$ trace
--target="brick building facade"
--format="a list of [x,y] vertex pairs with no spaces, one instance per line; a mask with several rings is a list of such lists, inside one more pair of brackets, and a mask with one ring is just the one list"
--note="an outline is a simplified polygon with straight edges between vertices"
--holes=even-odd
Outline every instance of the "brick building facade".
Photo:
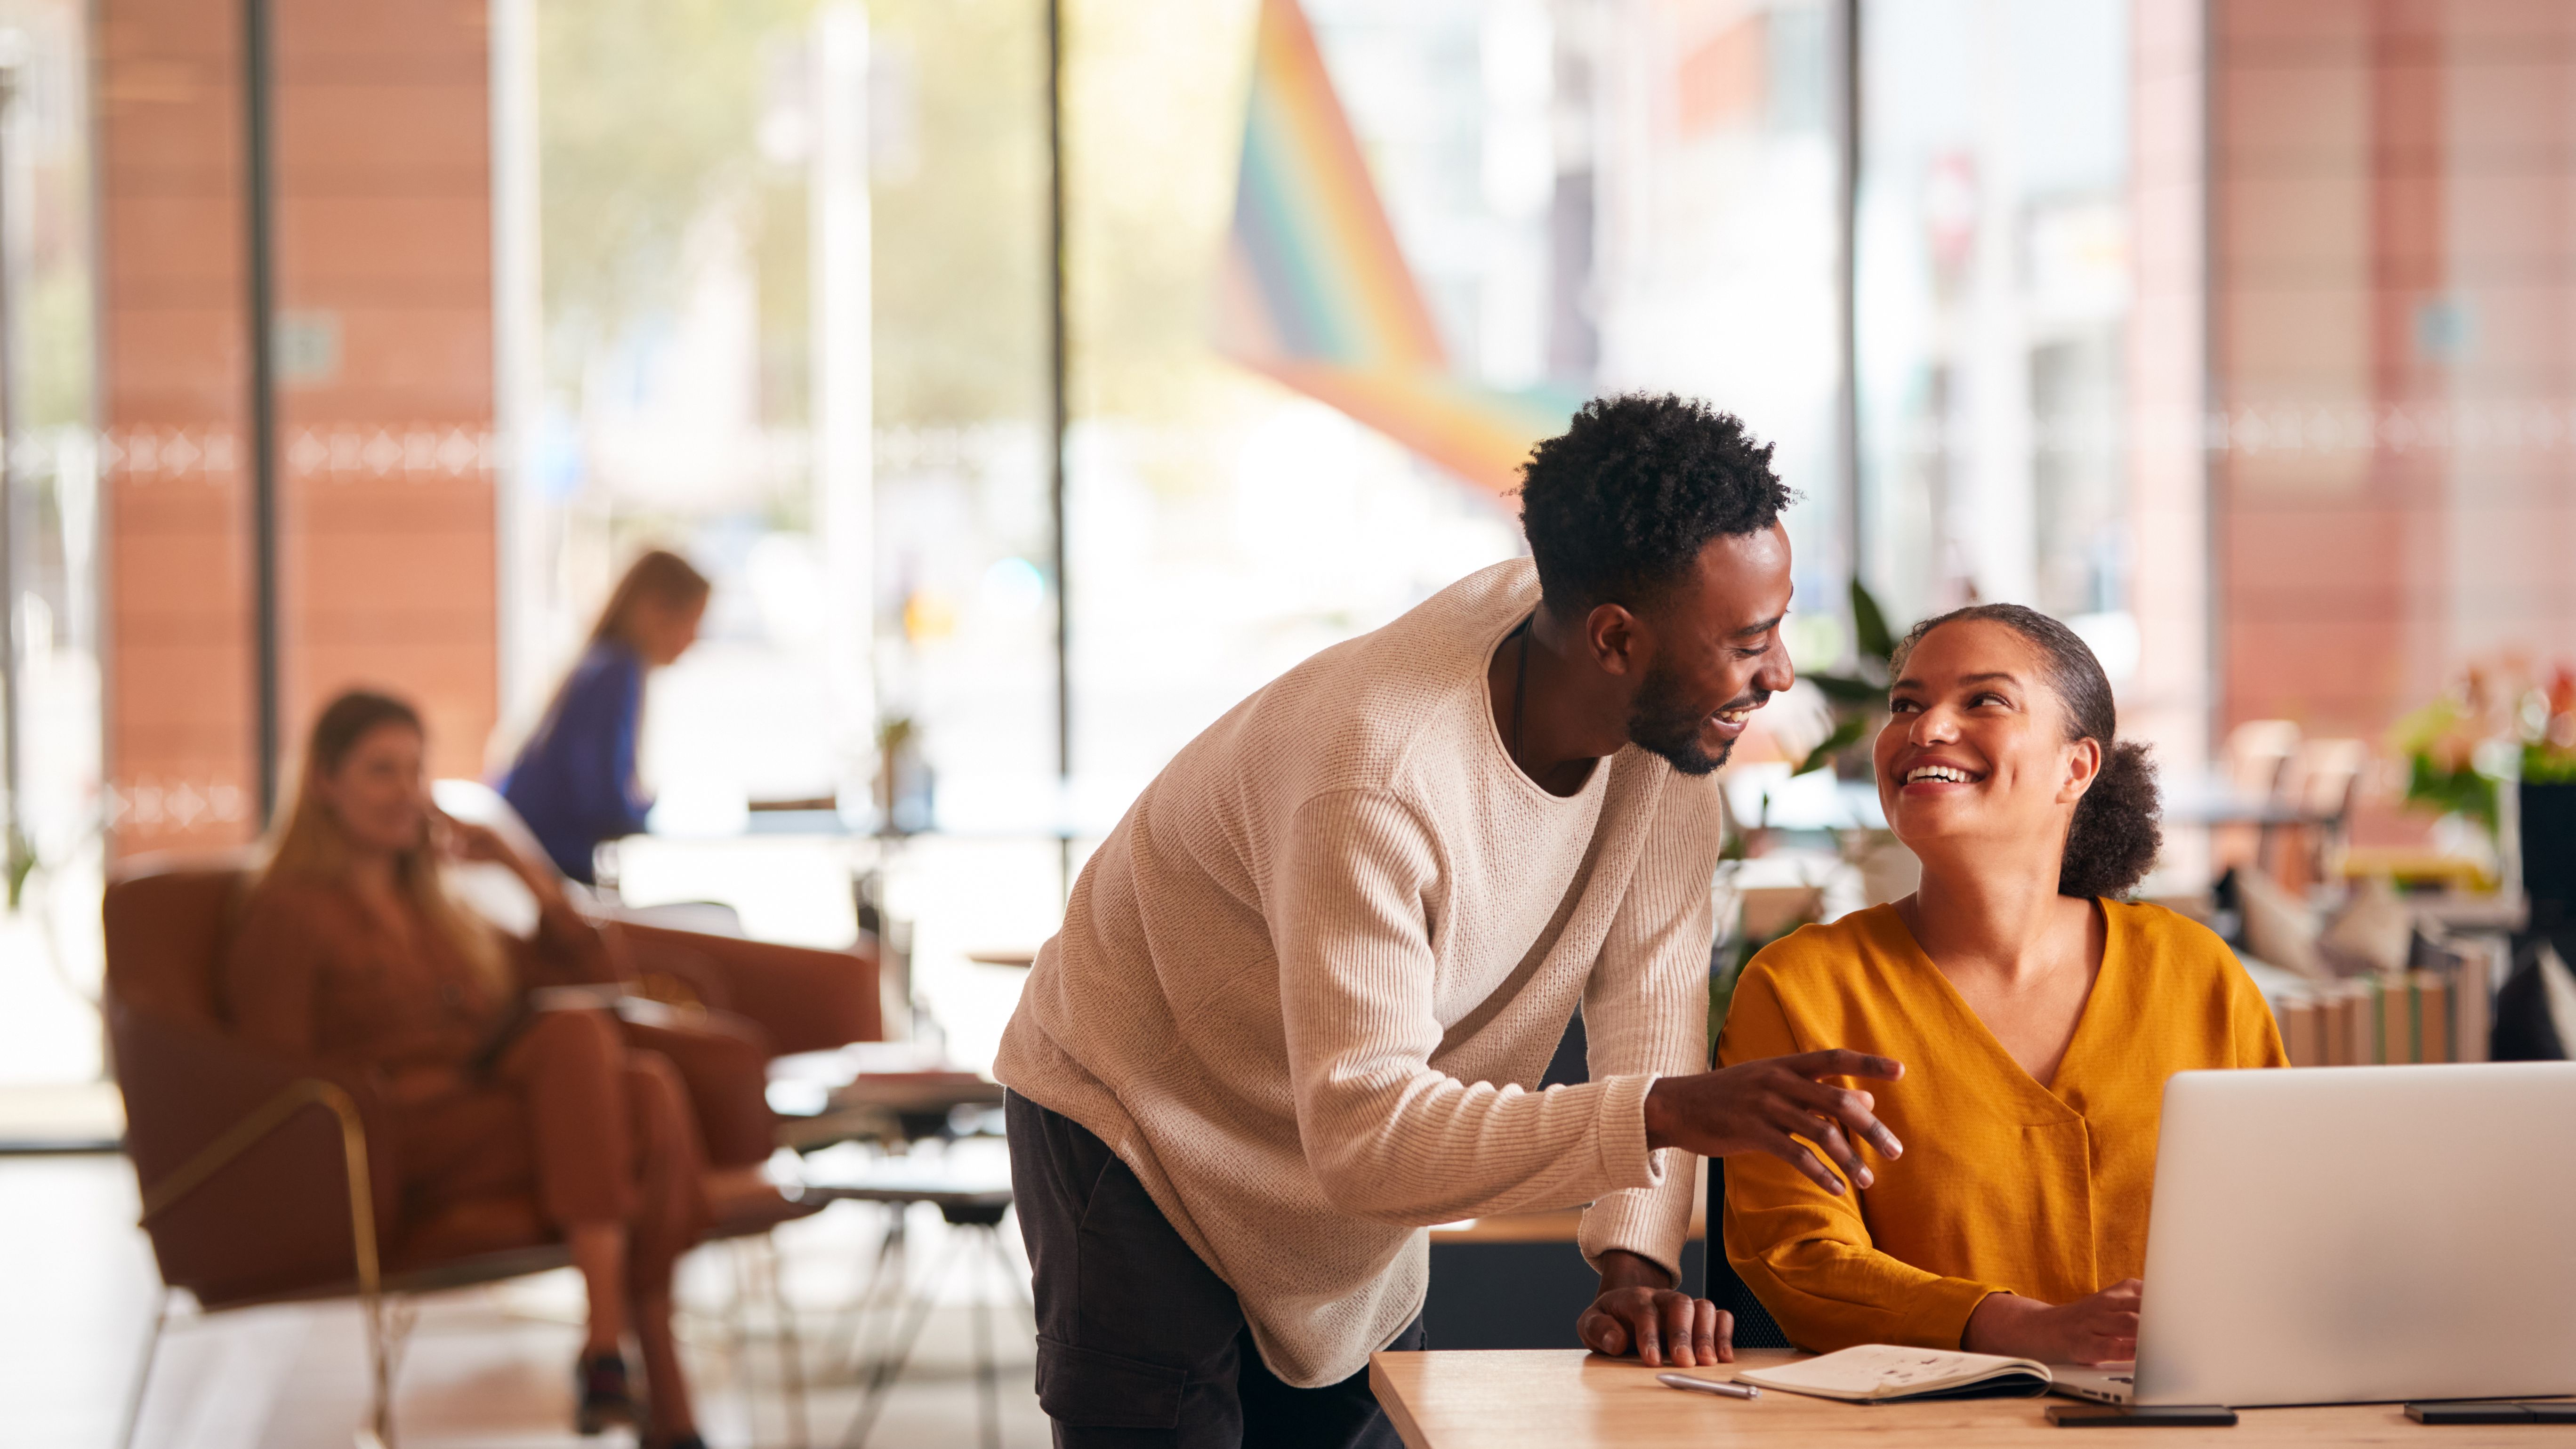
[[[278,318],[277,461],[280,739],[289,751],[321,701],[351,683],[393,687],[425,707],[440,773],[474,773],[495,714],[497,621],[488,46],[481,0],[407,0],[359,5],[273,0],[273,219]],[[102,426],[106,485],[107,768],[117,852],[233,844],[249,839],[258,821],[250,477],[242,6],[205,0],[102,0],[97,10]]]

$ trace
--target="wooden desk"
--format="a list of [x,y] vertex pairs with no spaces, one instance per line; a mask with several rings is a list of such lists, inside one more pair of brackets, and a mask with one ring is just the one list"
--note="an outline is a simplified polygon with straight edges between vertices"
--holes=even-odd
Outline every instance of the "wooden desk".
[[[1996,1399],[1857,1405],[1770,1391],[1757,1401],[1732,1400],[1668,1389],[1643,1365],[1572,1350],[1381,1352],[1371,1358],[1371,1386],[1411,1449],[1700,1449],[1737,1442],[1780,1449],[1892,1444],[1911,1449],[1969,1449],[2023,1443],[2094,1449],[2092,1438],[2068,1439],[2043,1416],[2050,1399]],[[2184,1449],[2188,1446],[2231,1446],[2404,1444],[2433,1449],[2564,1444],[2570,1437],[2565,1426],[2423,1426],[2406,1419],[2399,1404],[2245,1410],[2236,1428],[2156,1429],[2132,1449]],[[1690,1371],[1723,1379],[1737,1367],[1776,1362],[1794,1356],[1780,1350],[1740,1350],[1737,1365]]]

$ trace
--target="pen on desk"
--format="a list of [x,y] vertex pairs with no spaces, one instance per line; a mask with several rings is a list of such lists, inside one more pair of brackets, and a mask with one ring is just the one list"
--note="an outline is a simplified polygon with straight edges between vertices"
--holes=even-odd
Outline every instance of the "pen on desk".
[[1757,1386],[1698,1378],[1670,1372],[1657,1375],[1658,1382],[1669,1387],[1726,1397],[1749,1400],[1759,1398],[1761,1393]]

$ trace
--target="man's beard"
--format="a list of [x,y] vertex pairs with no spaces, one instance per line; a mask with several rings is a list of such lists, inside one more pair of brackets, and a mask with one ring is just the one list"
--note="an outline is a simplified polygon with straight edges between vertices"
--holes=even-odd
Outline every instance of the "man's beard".
[[[1701,742],[1709,715],[1681,697],[1681,687],[1672,672],[1660,663],[1650,667],[1633,701],[1626,727],[1629,739],[1639,747],[1663,758],[1682,774],[1704,777],[1723,766],[1731,753],[1733,740],[1727,742],[1712,756]],[[1768,701],[1767,691],[1750,697],[1749,707],[1757,708]]]

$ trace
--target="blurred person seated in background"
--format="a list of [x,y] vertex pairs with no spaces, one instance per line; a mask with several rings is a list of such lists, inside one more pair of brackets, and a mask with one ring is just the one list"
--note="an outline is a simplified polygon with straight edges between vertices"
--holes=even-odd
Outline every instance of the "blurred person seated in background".
[[[701,1447],[671,1326],[673,1266],[706,1221],[700,1137],[679,1073],[662,1053],[630,1048],[614,1015],[597,1009],[543,1009],[531,988],[606,975],[607,948],[598,930],[572,907],[551,871],[521,859],[490,829],[450,821],[431,805],[424,768],[425,729],[409,704],[356,690],[333,700],[313,726],[300,776],[223,967],[223,990],[243,1037],[253,1045],[301,1059],[332,1056],[366,1061],[379,1071],[402,1126],[405,1210],[532,1185],[542,1209],[562,1233],[589,1293],[588,1337],[576,1370],[583,1433],[613,1422],[641,1423],[620,1346],[630,1326],[644,1357],[653,1444]],[[533,941],[518,942],[464,908],[447,890],[445,860],[493,861],[513,870],[540,902],[541,921]]]
[[2118,741],[2112,689],[2088,647],[2061,623],[2018,605],[1979,605],[1918,624],[1891,659],[1890,717],[1874,745],[1878,790],[1891,829],[1923,864],[1915,895],[1799,931],[1759,952],[1735,989],[1718,1052],[1727,1064],[1830,1044],[1901,1057],[1912,1069],[1901,1082],[1875,1087],[1876,1112],[1916,1150],[1867,1197],[1827,1192],[1787,1165],[1750,1157],[1728,1163],[1722,1240],[1730,1262],[1796,1345],[1821,1352],[1872,1342],[2096,1364],[2133,1358],[2163,1084],[2177,1070],[2286,1066],[2270,1008],[2225,944],[2207,929],[2160,906],[2116,900],[2152,866],[2160,844],[2154,771],[2143,744]]
[[674,663],[695,642],[711,593],[711,582],[677,554],[656,548],[639,555],[613,590],[581,654],[500,785],[500,792],[528,825],[564,876],[587,885],[594,883],[594,855],[598,844],[642,831],[650,804],[636,778],[645,671]]

